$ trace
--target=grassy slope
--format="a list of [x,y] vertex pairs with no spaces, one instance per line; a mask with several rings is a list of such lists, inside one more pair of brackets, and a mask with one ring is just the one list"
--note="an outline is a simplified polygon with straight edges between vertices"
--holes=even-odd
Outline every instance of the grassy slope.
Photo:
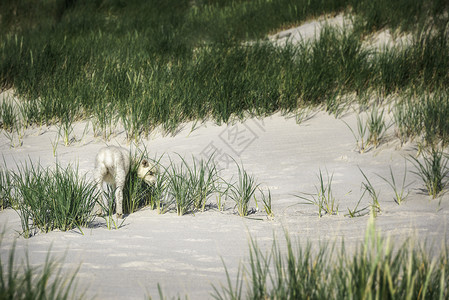
[[[388,1],[342,1],[314,1],[308,6],[306,1],[196,1],[196,7],[189,1],[150,1],[143,5],[137,1],[22,1],[0,2],[0,88],[14,87],[26,100],[27,107],[24,112],[27,123],[67,122],[93,115],[99,124],[107,126],[110,115],[120,116],[132,136],[162,123],[169,129],[184,120],[212,116],[219,121],[227,121],[232,114],[242,115],[246,110],[265,115],[280,109],[293,110],[302,105],[325,103],[330,108],[336,95],[355,92],[362,96],[366,89],[385,94],[409,91],[423,93],[416,103],[411,96],[400,105],[397,121],[404,126],[402,135],[412,135],[431,130],[430,136],[438,129],[437,139],[448,140],[447,110],[448,61],[447,17],[434,17],[448,8],[446,1]],[[350,292],[356,294],[367,293],[367,297],[390,294],[400,296],[424,296],[421,291],[427,291],[428,297],[447,298],[447,249],[434,264],[421,252],[384,253],[382,241],[378,239],[379,259],[372,262],[362,250],[355,258],[338,257],[337,263],[348,267],[325,269],[320,273],[306,258],[302,268],[299,255],[289,252],[285,260],[290,268],[285,268],[281,259],[273,261],[279,272],[290,271],[289,276],[277,272],[277,278],[286,278],[271,290],[266,289],[268,261],[254,244],[250,254],[256,256],[249,267],[262,281],[253,278],[252,296],[287,296],[296,291],[305,291],[302,281],[296,281],[296,275],[302,272],[311,279],[307,284],[315,291],[328,293],[329,289],[343,298]],[[263,37],[267,32],[327,12],[342,10],[350,6],[357,17],[357,31],[343,33],[328,29],[316,44],[281,49],[268,45],[239,46],[243,40]],[[425,35],[408,50],[397,50],[374,56],[362,49],[360,37],[368,32],[388,26],[419,32],[430,16],[435,20],[435,35]],[[2,284],[1,294],[12,295],[16,292],[12,287],[25,285],[30,277]],[[336,275],[330,286],[321,285],[326,274]],[[2,126],[5,127],[5,109],[1,109]],[[47,285],[44,280],[38,285],[43,291]],[[50,273],[44,265],[44,279]],[[353,278],[367,279],[361,284]],[[346,289],[331,289],[346,284]],[[400,280],[406,272],[409,280]],[[264,268],[255,270],[261,264]]]
[[[448,89],[449,52],[447,24],[447,3],[443,1],[374,1],[320,1],[290,0],[268,1],[110,1],[47,1],[12,1],[0,4],[1,20],[0,65],[0,88],[12,87],[25,98],[23,113],[27,124],[70,123],[79,118],[93,117],[97,130],[104,132],[120,120],[131,138],[147,133],[161,123],[167,131],[174,130],[181,121],[211,117],[220,122],[227,122],[232,115],[240,116],[249,111],[259,115],[270,114],[278,110],[292,111],[301,106],[325,104],[330,111],[341,105],[336,100],[339,95],[356,92],[361,98],[373,91],[382,95],[412,90],[426,93]],[[318,42],[292,47],[279,48],[265,43],[242,46],[242,41],[262,38],[269,32],[322,14],[350,9],[356,15],[355,30],[341,32],[327,28]],[[413,31],[417,37],[413,45],[405,50],[397,49],[379,54],[370,53],[361,46],[361,39],[367,33],[387,26]],[[428,29],[429,20],[433,20],[433,34],[420,34]]]

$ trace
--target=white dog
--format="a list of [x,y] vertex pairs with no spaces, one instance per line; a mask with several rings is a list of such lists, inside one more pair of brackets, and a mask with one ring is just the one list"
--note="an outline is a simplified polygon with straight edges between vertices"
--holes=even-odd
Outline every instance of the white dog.
[[[116,210],[117,217],[123,218],[123,189],[125,185],[127,175],[130,169],[130,155],[128,150],[120,147],[109,146],[100,149],[96,157],[95,166],[94,178],[100,192],[103,192],[103,182],[110,183],[115,191]],[[144,180],[148,184],[153,186],[156,182],[156,175],[158,171],[157,167],[147,160],[143,159],[140,164],[137,171],[138,177]],[[97,203],[95,210],[97,214],[101,214],[102,209]]]

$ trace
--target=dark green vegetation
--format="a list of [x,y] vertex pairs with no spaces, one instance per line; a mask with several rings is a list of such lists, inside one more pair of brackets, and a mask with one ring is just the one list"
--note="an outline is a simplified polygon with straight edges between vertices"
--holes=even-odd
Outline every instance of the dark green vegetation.
[[81,227],[86,227],[93,219],[91,212],[97,198],[97,193],[94,184],[79,176],[77,170],[69,166],[65,169],[56,164],[56,169],[46,168],[31,163],[20,166],[18,171],[9,175],[13,178],[9,186],[14,188],[14,194],[10,195],[13,206],[20,215],[23,232],[24,237],[30,237],[39,231],[46,232],[56,229],[65,231],[77,228],[82,232]]
[[313,249],[309,242],[306,247],[292,241],[286,233],[286,251],[282,250],[278,243],[274,241],[272,250],[264,254],[255,241],[251,239],[249,261],[245,266],[240,268],[235,284],[228,274],[228,283],[220,288],[215,287],[214,299],[221,299],[447,299],[449,292],[448,284],[449,280],[448,248],[444,247],[439,255],[433,258],[419,245],[409,241],[399,247],[376,233],[374,225],[370,224],[367,229],[365,241],[358,246],[353,256],[347,253],[344,246],[339,250],[335,249],[335,245],[323,244],[317,249]]
[[[1,23],[0,44],[0,88],[13,88],[22,97],[20,115],[12,113],[8,107],[2,108],[2,128],[9,130],[21,120],[21,125],[62,123],[66,127],[76,120],[91,118],[97,134],[106,137],[119,121],[124,126],[130,139],[145,135],[159,124],[172,133],[182,121],[212,118],[218,122],[227,122],[233,116],[242,118],[249,114],[265,115],[280,111],[294,111],[301,107],[323,105],[325,109],[337,113],[344,104],[340,96],[355,94],[363,102],[373,94],[383,96],[399,93],[412,108],[421,102],[415,95],[446,102],[449,79],[448,1],[384,1],[332,1],[328,0],[312,1],[301,0],[255,1],[158,1],[78,0],[24,1],[5,1],[0,4]],[[278,47],[263,41],[267,34],[323,14],[349,11],[354,17],[354,29],[337,30],[327,27],[323,29],[319,40],[295,46]],[[362,41],[371,32],[386,27],[411,32],[414,37],[410,46],[376,53],[362,46]],[[421,132],[405,125],[398,129],[402,136],[419,136],[428,129],[429,123],[438,119],[441,129],[433,137],[448,143],[447,118],[437,111],[437,115],[423,115]]]

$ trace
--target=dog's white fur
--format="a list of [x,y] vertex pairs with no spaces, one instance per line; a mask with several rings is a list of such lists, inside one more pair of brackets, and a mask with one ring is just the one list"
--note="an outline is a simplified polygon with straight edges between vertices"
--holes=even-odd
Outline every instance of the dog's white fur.
[[[121,147],[109,146],[100,149],[96,157],[94,176],[95,181],[100,192],[103,194],[103,181],[111,185],[115,191],[116,211],[118,217],[123,217],[123,190],[130,167],[130,155],[128,150]],[[137,171],[138,177],[144,180],[148,184],[153,186],[156,182],[156,174],[158,171],[157,167],[147,160],[143,159],[140,164]],[[95,210],[96,214],[101,214],[102,210],[97,203]]]

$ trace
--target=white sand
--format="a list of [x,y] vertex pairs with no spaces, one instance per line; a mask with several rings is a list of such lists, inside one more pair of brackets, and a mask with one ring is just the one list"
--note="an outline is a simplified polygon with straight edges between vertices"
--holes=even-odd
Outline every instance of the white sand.
[[[408,161],[407,189],[410,193],[405,203],[399,206],[393,200],[393,190],[375,174],[388,177],[390,165],[399,184],[403,178],[405,157],[417,154],[413,144],[401,147],[390,131],[381,147],[362,154],[355,151],[355,140],[343,120],[355,129],[356,116],[351,112],[339,120],[320,111],[309,120],[297,125],[294,118],[286,118],[278,114],[261,120],[253,119],[227,126],[205,123],[191,133],[191,124],[187,124],[174,138],[155,133],[142,143],[154,157],[163,154],[202,157],[215,148],[219,156],[224,176],[235,174],[235,167],[225,161],[228,155],[243,163],[244,167],[257,178],[264,188],[270,188],[273,198],[274,220],[268,220],[264,212],[260,211],[249,218],[238,217],[232,210],[233,203],[227,203],[228,210],[222,213],[215,210],[179,217],[174,213],[159,215],[154,211],[144,209],[128,216],[119,230],[108,230],[100,218],[96,227],[83,229],[84,236],[78,230],[40,234],[29,239],[18,237],[21,230],[20,220],[16,212],[10,209],[0,212],[0,226],[6,228],[1,247],[2,260],[6,263],[8,251],[16,239],[16,253],[21,259],[28,250],[31,264],[42,265],[49,250],[55,258],[64,258],[63,271],[70,273],[80,266],[77,278],[79,293],[86,291],[86,296],[95,296],[99,299],[140,299],[149,294],[156,298],[158,282],[167,296],[189,295],[190,299],[208,299],[212,290],[211,284],[226,284],[222,258],[233,280],[240,263],[248,258],[249,236],[253,237],[264,251],[270,249],[274,234],[282,244],[284,228],[294,237],[300,238],[302,244],[309,240],[316,245],[318,241],[333,241],[344,237],[348,250],[362,239],[369,216],[354,218],[345,217],[348,208],[354,208],[362,193],[361,186],[363,179],[358,167],[362,168],[380,194],[381,214],[375,219],[378,230],[399,242],[411,237],[421,240],[427,239],[430,247],[439,248],[442,242],[448,241],[449,195],[433,200],[422,191],[423,184],[417,176],[411,173],[413,166]],[[57,137],[56,127],[26,130],[22,147],[10,148],[10,142],[2,133],[0,137],[0,149],[8,168],[14,170],[17,163],[29,161],[39,162],[44,166],[52,166],[56,162],[65,165],[69,163],[78,164],[80,173],[91,179],[95,154],[106,142],[93,137],[92,128],[82,139],[65,148],[60,141],[55,159],[51,142]],[[318,181],[317,175],[320,169],[333,175],[333,191],[339,205],[339,215],[318,218],[317,208],[311,205],[301,205],[294,194],[314,192]],[[125,134],[121,131],[108,144],[126,146]],[[75,125],[75,136],[80,138],[87,123],[80,123]],[[371,200],[366,195],[359,206],[367,206]]]
[[[351,17],[347,15],[339,14],[340,15],[323,17],[316,20],[307,22],[299,26],[281,31],[268,37],[270,41],[271,41],[277,45],[283,46],[287,43],[298,44],[311,41],[320,37],[321,31],[325,26],[330,26],[342,29],[351,30],[353,26]],[[387,28],[366,37],[363,43],[364,47],[371,50],[378,51],[383,51],[389,48],[395,47],[400,48],[405,47],[411,44],[413,39],[411,34],[397,32],[393,32]]]
[[310,21],[303,24],[294,28],[287,29],[270,36],[269,35],[269,39],[274,42],[278,45],[283,45],[287,42],[295,44],[301,43],[303,41],[310,41],[319,38],[322,29],[327,26],[352,28],[352,22],[349,18],[344,16],[342,13],[338,15],[333,17],[322,17],[316,20]]
[[[424,186],[417,177],[409,172],[407,183],[413,182],[409,188],[410,194],[406,202],[399,206],[393,202],[393,192],[375,173],[387,177],[391,165],[399,183],[404,169],[404,156],[416,153],[411,144],[400,149],[394,139],[367,153],[361,154],[355,151],[355,141],[350,131],[341,120],[320,112],[299,126],[294,119],[276,115],[261,120],[253,119],[232,126],[207,124],[191,132],[189,124],[175,137],[154,137],[144,142],[151,154],[161,153],[200,157],[211,143],[222,153],[228,154],[242,162],[246,169],[255,175],[264,187],[269,187],[273,196],[274,221],[268,220],[262,211],[247,219],[238,217],[231,209],[222,213],[215,210],[179,217],[174,213],[159,215],[154,211],[144,209],[127,217],[120,230],[108,230],[100,218],[98,227],[84,229],[84,236],[78,230],[40,234],[29,239],[18,238],[16,251],[21,257],[27,248],[32,264],[43,264],[49,248],[55,257],[65,257],[64,270],[72,271],[81,266],[77,277],[80,290],[88,286],[87,295],[115,299],[141,299],[147,293],[157,297],[157,282],[169,296],[188,294],[193,299],[209,298],[212,284],[225,283],[225,274],[221,259],[225,262],[231,275],[235,275],[240,262],[248,257],[247,245],[249,236],[256,238],[262,249],[270,249],[274,232],[281,242],[284,228],[292,235],[304,241],[330,241],[343,236],[349,246],[362,239],[368,216],[351,219],[345,216],[348,207],[353,208],[362,194],[360,187],[363,179],[358,167],[362,168],[380,194],[381,213],[376,220],[377,227],[385,234],[401,240],[412,235],[419,239],[428,238],[437,249],[448,234],[446,227],[449,215],[449,200],[447,195],[433,201],[420,190]],[[13,170],[16,162],[39,161],[44,166],[55,163],[50,142],[55,136],[53,128],[40,134],[36,128],[25,137],[22,148],[11,149],[8,140],[1,136],[0,149],[9,168]],[[339,204],[340,214],[318,218],[316,206],[300,205],[301,200],[291,195],[303,192],[313,192],[318,180],[316,176],[320,169],[334,174],[333,189]],[[81,142],[68,147],[59,144],[57,159],[61,164],[78,162],[80,172],[91,178],[95,152],[105,144],[88,134]],[[0,224],[7,227],[2,246],[2,259],[6,261],[6,252],[21,230],[19,217],[12,209],[0,212]],[[250,141],[245,149],[231,140],[232,132],[240,132],[235,141]],[[353,127],[356,123],[354,113],[342,118]],[[110,144],[125,144],[123,132]],[[225,177],[235,171],[232,167],[224,171]],[[366,196],[360,205],[367,206],[370,200]],[[78,133],[84,129],[84,124],[79,124]],[[409,171],[414,168],[408,163]]]

